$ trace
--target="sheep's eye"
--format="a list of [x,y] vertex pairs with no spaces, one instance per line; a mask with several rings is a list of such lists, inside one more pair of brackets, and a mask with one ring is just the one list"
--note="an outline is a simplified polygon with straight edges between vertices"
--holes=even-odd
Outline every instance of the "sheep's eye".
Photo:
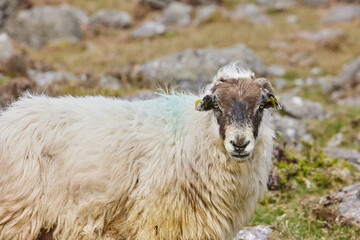
[[264,109],[265,105],[265,103],[263,102],[261,102],[259,107],[260,109]]

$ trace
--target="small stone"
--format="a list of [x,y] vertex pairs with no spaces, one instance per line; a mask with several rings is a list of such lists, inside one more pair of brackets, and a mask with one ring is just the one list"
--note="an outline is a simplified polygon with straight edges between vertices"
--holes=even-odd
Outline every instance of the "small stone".
[[35,81],[37,85],[44,88],[49,86],[54,83],[68,82],[72,82],[80,79],[79,78],[73,74],[68,72],[61,71],[55,72],[57,71],[40,72],[32,70],[29,70],[28,73],[31,79]]
[[288,83],[286,79],[281,78],[277,78],[273,80],[275,88],[280,91],[284,89],[288,86]]
[[345,80],[344,85],[347,85],[348,88],[360,83],[360,56],[353,60],[343,65],[342,69],[342,73],[340,75],[341,78]]
[[164,34],[167,30],[167,28],[164,24],[154,21],[147,21],[145,22],[136,28],[131,32],[131,37],[136,38],[144,38],[151,37]]
[[301,38],[307,40],[313,41],[317,43],[325,44],[330,42],[336,39],[338,39],[344,36],[344,30],[342,29],[336,29],[324,28],[326,29],[322,29],[314,31],[302,31],[297,35]]
[[360,200],[358,196],[358,195],[360,188],[360,183],[357,183],[343,188],[338,191],[335,195],[336,198],[340,199],[339,210],[341,216],[346,217],[351,219],[352,218],[359,222],[360,222]]
[[285,75],[286,71],[286,70],[283,66],[277,65],[272,65],[267,68],[267,73],[270,75],[280,77],[284,75]]
[[117,90],[121,89],[121,86],[117,78],[115,78],[111,76],[102,76],[99,82],[100,86],[107,89],[112,90]]
[[177,26],[184,27],[190,24],[191,20],[191,14],[193,10],[194,9],[190,6],[179,2],[174,2],[172,3],[166,7],[162,14],[157,18],[157,22],[163,23],[167,26]]
[[290,116],[293,117],[300,119],[322,118],[326,117],[327,114],[325,113],[321,104],[319,103],[304,99],[300,97],[288,94],[281,94],[280,97],[283,108],[283,111]]
[[285,19],[286,23],[293,24],[298,23],[299,19],[298,16],[294,15],[289,15],[288,17],[287,15],[286,21]]
[[194,24],[197,25],[198,25],[209,20],[214,13],[219,9],[219,6],[217,5],[204,5],[206,6],[202,6],[198,7],[196,16],[194,20]]
[[360,15],[360,6],[356,5],[352,5],[348,4],[350,5],[337,5],[332,7],[325,12],[325,17],[322,18],[322,22],[325,23],[333,23],[345,21],[350,21],[354,19]]
[[100,9],[102,10],[98,10],[91,18],[90,21],[92,26],[102,26],[114,28],[125,28],[129,27],[132,23],[132,17],[126,12],[122,11],[118,11],[110,9]]
[[242,230],[239,231],[236,236],[233,240],[265,240],[269,239],[269,236],[273,231],[271,227],[266,225],[257,225],[259,226],[250,227],[246,227]]
[[350,98],[346,98],[338,100],[337,103],[341,105],[357,106],[360,106],[360,97],[348,97]]
[[318,74],[322,73],[322,69],[318,67],[315,67],[311,69],[310,73],[313,75],[320,75]]
[[357,150],[353,149],[343,148],[325,147],[327,148],[323,148],[324,153],[328,154],[331,157],[340,159],[344,159],[348,161],[355,167],[359,170],[360,170],[360,154]]
[[234,20],[243,20],[256,24],[264,24],[270,26],[272,25],[272,21],[269,19],[265,13],[264,14],[265,10],[266,9],[258,7],[257,5],[253,4],[250,3],[245,5],[241,4],[237,5],[233,11],[227,11],[223,10],[223,16]]
[[293,7],[297,4],[296,0],[257,0],[258,3],[261,4],[265,5],[274,9],[278,11],[282,11]]
[[0,61],[7,59],[14,55],[14,49],[13,44],[10,38],[7,33],[1,33],[0,36]]
[[341,133],[339,133],[335,135],[331,137],[332,138],[328,141],[327,146],[328,147],[336,147],[340,145],[343,139],[343,134]]

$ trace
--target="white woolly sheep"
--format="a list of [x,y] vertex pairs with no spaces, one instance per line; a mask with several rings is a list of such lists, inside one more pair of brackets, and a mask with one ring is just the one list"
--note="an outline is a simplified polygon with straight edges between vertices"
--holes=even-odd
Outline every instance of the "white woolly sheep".
[[255,205],[265,189],[270,169],[274,133],[269,125],[265,108],[272,107],[279,109],[280,105],[268,80],[255,78],[253,73],[233,63],[220,69],[195,112],[194,105],[198,96],[186,94],[163,94],[155,100],[130,102],[106,97],[65,97],[53,98],[27,94],[0,114],[0,240],[31,240],[51,236],[56,239],[168,239],[231,239],[254,211]]

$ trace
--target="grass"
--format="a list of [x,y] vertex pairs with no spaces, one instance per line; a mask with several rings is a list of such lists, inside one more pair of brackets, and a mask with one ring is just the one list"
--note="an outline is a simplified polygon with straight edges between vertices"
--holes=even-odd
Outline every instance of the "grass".
[[278,154],[276,154],[275,169],[279,173],[281,180],[281,186],[278,190],[269,192],[264,198],[258,206],[254,215],[251,220],[250,225],[256,225],[263,224],[270,225],[282,236],[274,239],[358,239],[360,236],[360,232],[358,227],[351,225],[342,225],[335,221],[331,221],[320,218],[314,213],[314,209],[318,209],[318,204],[320,197],[335,191],[342,186],[350,184],[359,180],[359,173],[353,171],[351,165],[343,160],[332,159],[322,153],[322,150],[314,145],[303,142],[302,150],[297,151],[286,148],[284,149],[278,148]]

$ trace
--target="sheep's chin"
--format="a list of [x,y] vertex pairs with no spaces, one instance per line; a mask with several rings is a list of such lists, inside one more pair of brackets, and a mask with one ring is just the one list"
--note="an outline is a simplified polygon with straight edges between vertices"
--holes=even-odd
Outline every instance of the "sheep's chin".
[[252,154],[248,155],[250,156],[244,157],[238,157],[234,156],[229,153],[229,155],[231,158],[232,159],[240,163],[243,163],[247,161],[251,158]]

